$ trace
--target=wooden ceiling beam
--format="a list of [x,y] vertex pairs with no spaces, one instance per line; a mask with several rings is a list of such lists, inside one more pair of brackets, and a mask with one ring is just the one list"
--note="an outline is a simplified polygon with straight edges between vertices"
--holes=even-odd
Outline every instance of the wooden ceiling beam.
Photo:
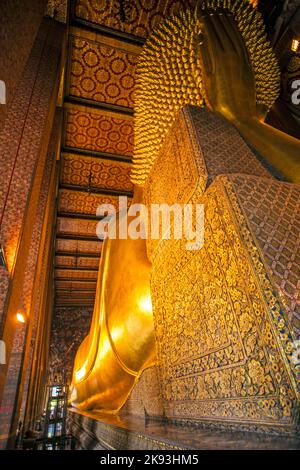
[[55,292],[68,292],[73,293],[77,292],[88,293],[96,293],[96,289],[88,290],[90,289],[84,289],[62,288],[58,288],[58,286],[55,290],[57,291]]
[[99,253],[77,252],[70,252],[56,251],[55,254],[55,256],[67,257],[90,258],[95,258],[100,259],[101,255]]
[[94,43],[101,46],[110,47],[123,52],[132,54],[137,56],[141,54],[143,47],[143,45],[135,43],[130,43],[121,39],[114,37],[110,37],[99,32],[92,30],[79,26],[71,25],[69,29],[69,36],[71,39],[76,38],[82,39],[88,41],[86,42]]
[[122,196],[133,197],[133,193],[130,191],[115,190],[111,189],[101,188],[91,187],[78,185],[68,184],[60,184],[59,189],[78,191],[103,195],[116,196]]
[[76,219],[80,219],[94,221],[99,221],[103,219],[104,218],[99,216],[88,214],[82,214],[67,212],[63,212],[59,211],[57,214],[57,217],[62,218]]
[[108,111],[120,115],[133,116],[134,112],[133,108],[126,107],[105,102],[100,102],[92,100],[86,98],[71,96],[65,96],[64,104],[68,109],[68,105],[82,106],[85,108],[91,108],[92,111]]
[[110,161],[110,160],[128,163],[132,163],[132,157],[124,155],[113,154],[109,153],[90,150],[64,146],[61,150],[61,154],[68,154],[75,155],[88,158],[97,158],[104,159]]
[[[103,106],[91,100],[87,100],[82,98],[74,98],[76,99],[69,100],[65,99],[64,104],[64,108],[66,111],[70,110],[85,113],[92,113],[96,115],[104,116],[117,119],[128,120],[132,123],[133,121],[133,110],[130,108],[125,108],[126,112],[122,111],[122,107],[118,107],[115,105],[107,105]],[[65,117],[65,123],[68,121]],[[93,102],[95,105],[91,105]],[[127,112],[128,109],[131,112]]]
[[96,236],[91,236],[77,235],[65,233],[57,233],[56,235],[56,239],[72,240],[77,241],[97,242],[102,243],[104,239],[100,239]]
[[113,29],[106,26],[91,22],[82,18],[76,17],[76,8],[74,7],[71,12],[70,17],[70,26],[98,35],[106,36],[106,37],[118,40],[132,45],[141,47],[145,44],[146,40],[145,38],[139,37],[123,31]]
[[54,281],[69,282],[75,282],[92,283],[97,283],[97,279],[96,278],[92,279],[88,278],[87,279],[81,278],[75,278],[65,277],[67,278],[61,277],[54,277]]
[[98,268],[91,267],[91,268],[83,266],[82,267],[80,266],[76,267],[63,265],[55,265],[55,269],[59,270],[68,271],[85,271],[98,272]]
[[55,308],[69,308],[90,307],[94,307],[94,302],[95,301],[91,302],[90,301],[82,303],[82,301],[78,302],[76,298],[74,302],[65,302],[65,299],[63,302],[59,301],[58,303],[56,300],[55,304]]
[[69,297],[67,296],[73,295],[68,292],[66,292],[60,295],[56,295],[56,299],[57,303],[59,301],[64,302],[64,301],[68,302],[77,301],[89,301],[94,303],[95,301],[95,295],[97,294],[92,295],[88,293],[86,294],[74,296],[73,297]]

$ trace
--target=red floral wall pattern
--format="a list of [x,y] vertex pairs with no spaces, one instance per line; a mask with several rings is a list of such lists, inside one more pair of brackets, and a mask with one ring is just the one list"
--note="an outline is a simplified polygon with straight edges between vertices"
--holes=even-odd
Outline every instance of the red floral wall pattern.
[[74,110],[67,111],[67,120],[65,144],[69,147],[73,147],[121,155],[132,156],[133,150],[133,124],[132,119],[122,119],[110,117],[104,114],[97,113],[91,113]]
[[62,178],[62,183],[84,186],[90,185],[91,187],[117,190],[124,191],[133,191],[133,185],[130,180],[131,163],[129,163],[90,157],[81,157],[69,154],[65,154],[63,159]]
[[138,56],[106,45],[102,45],[76,37],[74,37],[72,43],[72,57],[69,94],[72,95],[101,102],[105,102],[126,107],[133,107],[134,100],[135,70]]

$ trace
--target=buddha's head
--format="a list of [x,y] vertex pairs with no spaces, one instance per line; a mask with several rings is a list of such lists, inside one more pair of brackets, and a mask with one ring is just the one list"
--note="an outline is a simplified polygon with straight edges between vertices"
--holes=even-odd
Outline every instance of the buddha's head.
[[279,95],[280,85],[280,72],[276,58],[267,39],[264,25],[261,15],[248,0],[204,0],[195,11],[185,11],[180,14],[169,18],[157,28],[146,42],[138,64],[135,101],[135,148],[131,180],[138,185],[143,185],[149,173],[167,132],[170,128],[179,110],[188,104],[205,107],[204,88],[199,49],[204,32],[202,17],[209,14],[228,14],[232,15],[244,43],[253,72],[255,80],[257,108],[261,110],[269,110]]

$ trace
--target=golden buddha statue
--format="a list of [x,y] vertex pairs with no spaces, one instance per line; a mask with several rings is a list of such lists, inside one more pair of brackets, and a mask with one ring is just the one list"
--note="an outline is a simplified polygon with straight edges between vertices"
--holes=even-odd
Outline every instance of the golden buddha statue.
[[[247,1],[231,1],[220,0],[203,2],[200,9],[192,13],[188,12],[169,19],[155,31],[146,44],[139,63],[136,97],[135,134],[135,150],[132,179],[135,184],[134,202],[142,200],[143,187],[164,140],[179,110],[188,104],[204,106],[221,115],[237,129],[249,145],[285,178],[293,183],[300,183],[300,145],[298,141],[264,123],[265,116],[278,96],[280,84],[277,62],[266,39],[263,24],[259,14]],[[115,413],[123,406],[142,371],[156,362],[156,351],[150,291],[151,262],[147,259],[146,240],[117,240],[105,239],[100,265],[95,306],[90,332],[78,350],[75,360],[70,401],[72,405],[82,410],[95,409]]]

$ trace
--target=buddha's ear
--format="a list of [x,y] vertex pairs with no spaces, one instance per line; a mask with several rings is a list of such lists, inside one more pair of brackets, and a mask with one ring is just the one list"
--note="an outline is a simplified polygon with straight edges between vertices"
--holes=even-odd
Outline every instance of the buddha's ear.
[[201,29],[201,31],[198,36],[198,47],[199,59],[201,66],[203,76],[209,76],[213,74],[213,65],[211,55],[211,51],[208,44],[209,40],[204,19],[203,16],[199,22]]
[[257,116],[260,121],[264,122],[266,118],[269,111],[269,109],[266,104],[262,103],[257,103],[256,107],[257,111]]

